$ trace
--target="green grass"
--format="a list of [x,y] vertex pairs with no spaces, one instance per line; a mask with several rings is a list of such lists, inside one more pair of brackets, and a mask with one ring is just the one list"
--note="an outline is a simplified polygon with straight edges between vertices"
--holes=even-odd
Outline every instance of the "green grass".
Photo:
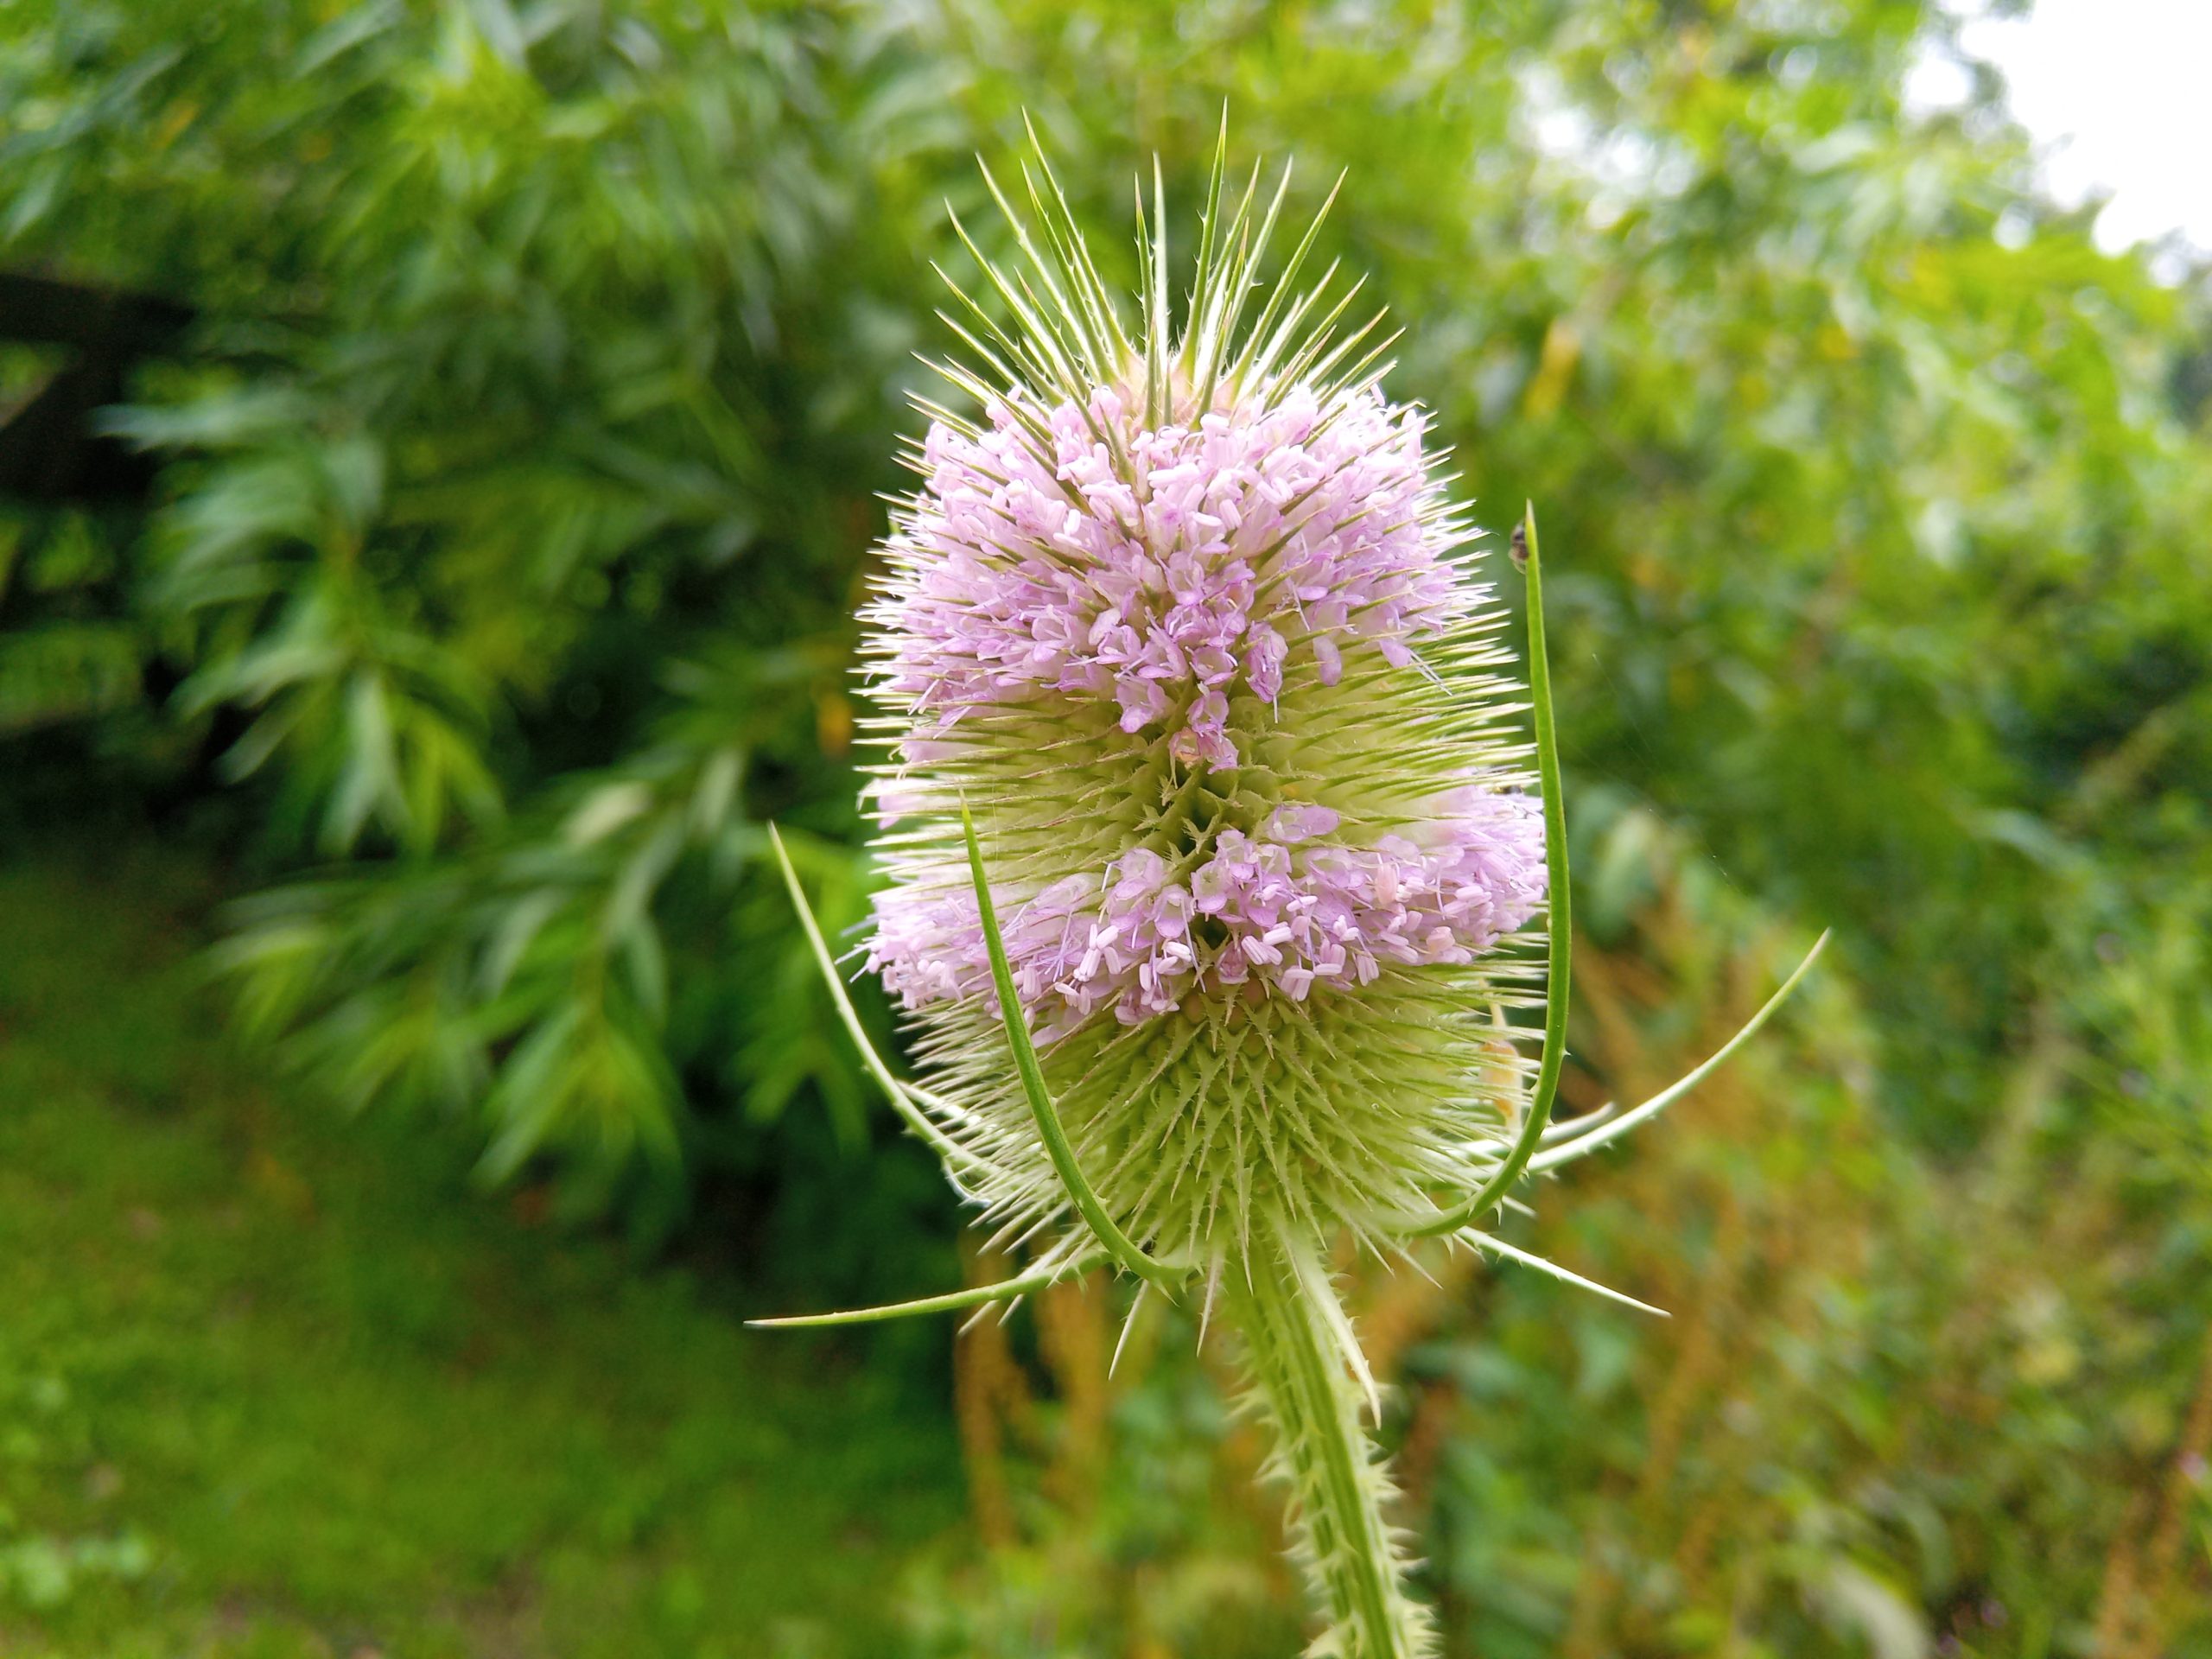
[[903,1561],[958,1522],[957,1454],[944,1413],[819,1348],[742,1331],[721,1286],[670,1269],[643,1272],[604,1242],[564,1233],[467,1187],[459,1143],[414,1122],[346,1118],[284,1092],[232,1059],[193,969],[198,880],[154,860],[92,874],[51,866],[0,870],[0,1653],[29,1656],[623,1656],[878,1655],[891,1643],[889,1599]]

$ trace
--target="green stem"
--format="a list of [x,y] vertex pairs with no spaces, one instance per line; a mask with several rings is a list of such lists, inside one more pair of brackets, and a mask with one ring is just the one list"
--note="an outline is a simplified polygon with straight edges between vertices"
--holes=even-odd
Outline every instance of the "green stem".
[[1302,1244],[1286,1243],[1274,1259],[1255,1261],[1249,1284],[1231,1268],[1225,1284],[1245,1340],[1253,1382],[1276,1433],[1274,1472],[1288,1484],[1299,1557],[1330,1629],[1309,1652],[1348,1659],[1412,1659],[1430,1650],[1426,1613],[1404,1595],[1404,1556],[1382,1510],[1394,1491],[1360,1420],[1365,1393],[1349,1370],[1339,1333],[1340,1311],[1316,1305],[1318,1297],[1333,1297],[1325,1271]]

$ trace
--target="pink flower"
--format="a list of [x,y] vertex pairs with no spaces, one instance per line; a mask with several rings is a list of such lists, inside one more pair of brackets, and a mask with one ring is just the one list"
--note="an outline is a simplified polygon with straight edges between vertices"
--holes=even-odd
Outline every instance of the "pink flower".
[[[1465,608],[1466,597],[1427,522],[1436,501],[1423,450],[1425,420],[1417,410],[1393,410],[1371,389],[1344,396],[1325,410],[1312,391],[1295,387],[1272,404],[1255,400],[1206,415],[1195,428],[1134,429],[1112,391],[1048,414],[1049,455],[1013,404],[996,404],[986,429],[970,436],[938,423],[925,444],[925,484],[912,517],[889,543],[901,590],[872,612],[891,647],[882,684],[941,730],[971,709],[1058,695],[1116,700],[1125,731],[1156,727],[1190,731],[1176,749],[1186,764],[1234,767],[1240,757],[1226,730],[1230,699],[1241,691],[1274,704],[1293,658],[1302,654],[1326,684],[1336,682],[1347,647],[1370,646],[1399,666]],[[1120,425],[1136,484],[1122,481],[1090,422]]]

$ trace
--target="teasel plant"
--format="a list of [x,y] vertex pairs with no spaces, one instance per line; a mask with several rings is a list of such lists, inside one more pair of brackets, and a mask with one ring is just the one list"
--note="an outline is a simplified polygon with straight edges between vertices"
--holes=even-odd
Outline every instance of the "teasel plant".
[[1291,176],[1225,190],[1226,126],[1209,180],[1183,326],[1173,321],[1164,189],[1137,188],[1140,297],[1132,333],[1034,137],[1020,173],[1026,212],[984,168],[1019,259],[995,262],[954,222],[981,275],[973,292],[950,279],[965,359],[936,365],[970,410],[918,397],[928,431],[908,458],[921,486],[896,506],[862,665],[880,758],[866,788],[889,882],[878,895],[864,961],[911,1015],[920,1082],[899,1077],[871,1046],[779,838],[773,844],[836,1007],[872,1077],[1003,1250],[1025,1249],[1031,1265],[1002,1282],[883,1307],[757,1322],[785,1327],[998,1307],[1103,1266],[1135,1284],[1129,1322],[1156,1296],[1234,1329],[1254,1409],[1266,1420],[1320,1630],[1311,1654],[1399,1659],[1433,1651],[1432,1621],[1408,1592],[1408,1546],[1373,1433],[1382,1402],[1332,1268],[1347,1246],[1408,1264],[1418,1242],[1439,1237],[1643,1307],[1501,1239],[1491,1228],[1522,1181],[1583,1158],[1657,1115],[1733,1054],[1796,987],[1821,944],[1721,1050],[1649,1101],[1554,1123],[1570,988],[1570,892],[1534,510],[1510,540],[1526,587],[1527,689],[1513,681],[1499,607],[1421,412],[1384,396],[1391,343],[1378,318],[1344,326],[1359,290],[1331,267],[1302,289],[1321,216],[1261,282]]

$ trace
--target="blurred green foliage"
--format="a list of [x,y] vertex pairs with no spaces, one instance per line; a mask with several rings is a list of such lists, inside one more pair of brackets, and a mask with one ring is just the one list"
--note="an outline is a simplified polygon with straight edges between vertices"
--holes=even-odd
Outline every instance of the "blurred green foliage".
[[[189,357],[149,369],[114,426],[164,461],[153,516],[13,508],[0,537],[0,713],[24,800],[135,801],[224,845],[253,896],[221,952],[245,1027],[340,1095],[472,1112],[486,1176],[558,1179],[563,1204],[664,1238],[686,1217],[756,1212],[818,1288],[899,1287],[951,1224],[918,1158],[851,1154],[889,1129],[855,1081],[761,854],[760,822],[785,821],[827,923],[861,917],[847,664],[916,349],[943,349],[930,260],[955,261],[944,201],[984,225],[971,153],[1009,154],[1032,112],[1103,246],[1120,247],[1129,171],[1156,149],[1185,204],[1224,103],[1239,156],[1294,155],[1305,206],[1350,172],[1325,240],[1408,330],[1393,387],[1435,408],[1482,516],[1540,503],[1555,569],[1554,646],[1585,922],[1617,990],[1580,1016],[1585,1095],[1659,1080],[1769,957],[1777,920],[1835,925],[1840,945],[1801,1051],[1746,1069],[1759,1090],[1548,1198],[1548,1246],[1684,1313],[1660,1335],[1519,1282],[1432,1311],[1404,1360],[1438,1443],[1424,1525],[1456,1652],[2073,1654],[2209,1652],[2204,1500],[2183,1480],[2212,1281],[2212,569],[2200,551],[2212,492],[2204,273],[2167,286],[2040,200],[1990,78],[1956,111],[1908,112],[1904,73],[1954,25],[1910,0],[1071,4],[1050,0],[747,7],[684,0],[20,0],[0,14],[0,259],[140,286],[201,308]],[[1109,1652],[1198,1638],[1079,1610],[1058,1551],[1092,1562],[1095,1586],[1167,1553],[1135,1500],[1097,1521],[1036,1522],[1016,1548],[952,1599],[951,1650]],[[1164,1481],[1221,1434],[1198,1423],[1147,1440],[1122,1423],[1115,1479]],[[1116,1410],[1144,1418],[1188,1377],[1166,1361]]]
[[15,1659],[320,1658],[378,1650],[401,1659],[561,1653],[581,1659],[817,1659],[880,1651],[898,1635],[894,1605],[840,1604],[856,1578],[889,1577],[959,1516],[957,1452],[917,1366],[858,1370],[745,1338],[728,1275],[667,1265],[647,1276],[617,1248],[552,1228],[540,1190],[495,1209],[469,1200],[451,1136],[386,1118],[340,1125],[286,1108],[215,1039],[190,952],[204,938],[210,883],[197,863],[140,851],[121,858],[58,855],[0,878],[0,1649]]

